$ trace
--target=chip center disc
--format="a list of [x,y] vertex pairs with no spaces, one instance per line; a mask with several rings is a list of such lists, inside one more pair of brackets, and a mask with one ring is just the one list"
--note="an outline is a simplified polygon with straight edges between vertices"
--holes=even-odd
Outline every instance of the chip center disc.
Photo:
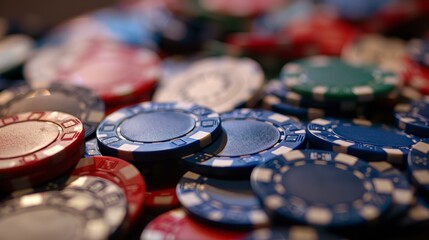
[[205,151],[218,156],[239,156],[257,153],[268,149],[276,144],[280,137],[279,131],[275,126],[254,120],[222,120],[223,133],[222,136],[217,139],[215,143],[206,148]]
[[[352,125],[339,125],[335,127],[334,126],[333,131],[337,134],[344,137],[349,141],[365,143],[376,145],[391,146],[409,146],[413,145],[412,140],[406,137],[384,129],[382,128],[378,128],[364,127]],[[384,139],[389,141],[385,141],[381,142],[379,141]]]
[[[79,231],[85,227],[79,222],[80,218],[71,214],[66,214],[67,212],[52,208],[34,208],[34,209],[19,213],[12,216],[9,216],[3,220],[0,220],[0,231],[3,238],[6,239],[79,239]],[[16,231],[11,231],[11,229],[16,229]],[[19,225],[19,229],[15,228]]]
[[184,136],[194,128],[196,123],[191,115],[179,112],[171,112],[165,111],[163,112],[155,112],[138,114],[126,120],[121,124],[120,129],[122,136],[131,141],[140,142],[157,142],[166,141]]
[[362,198],[365,192],[362,180],[358,178],[351,172],[347,171],[328,165],[319,165],[308,164],[297,167],[294,167],[285,173],[283,179],[283,183],[287,192],[304,200],[313,203],[321,203],[331,205],[353,202],[354,200]]
[[80,108],[80,104],[74,96],[56,92],[51,92],[47,89],[43,89],[42,91],[36,91],[29,94],[26,97],[13,102],[8,108],[8,114],[12,114],[25,112],[44,111],[60,111],[64,112],[64,109],[68,113],[74,116],[79,116],[82,114]]
[[57,139],[60,133],[59,131],[59,127],[54,124],[46,122],[34,121],[29,121],[25,122],[21,122],[4,126],[0,128],[1,129],[0,140],[0,158],[12,158],[17,157],[35,152],[46,147]]
[[230,181],[211,178],[208,178],[204,185],[205,189],[204,192],[208,194],[212,200],[232,205],[249,206],[251,207],[257,205],[257,200],[255,196],[252,191],[249,181]]

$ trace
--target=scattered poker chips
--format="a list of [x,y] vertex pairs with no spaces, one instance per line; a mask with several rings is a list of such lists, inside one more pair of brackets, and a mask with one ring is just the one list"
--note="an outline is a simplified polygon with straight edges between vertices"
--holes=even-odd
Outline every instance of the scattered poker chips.
[[[65,195],[72,196],[78,194],[84,199],[90,200],[103,205],[103,217],[110,229],[110,233],[115,233],[121,226],[124,221],[127,214],[127,200],[124,191],[116,184],[104,178],[89,176],[81,176],[66,186],[61,192]],[[83,205],[86,202],[82,202]]]
[[334,57],[318,56],[314,56],[302,60],[286,64],[283,68],[281,74],[281,78],[285,85],[295,92],[318,101],[323,101],[328,100],[335,101],[350,100],[362,102],[371,101],[380,96],[386,95],[395,89],[402,81],[392,72],[386,72],[380,69],[365,66],[353,65]]
[[110,41],[93,39],[86,41],[77,41],[58,46],[50,46],[41,48],[25,66],[25,75],[28,81],[35,87],[46,84],[46,82],[59,82],[86,87],[94,91],[95,94],[102,98],[107,105],[115,103],[128,102],[138,98],[142,94],[146,92],[150,92],[154,87],[160,75],[160,61],[158,55],[151,50],[142,48],[137,48]]
[[395,106],[395,113],[394,115],[396,126],[408,133],[423,137],[429,137],[429,100],[422,100],[420,101],[414,101],[408,104],[399,104]]
[[146,163],[177,158],[199,150],[213,142],[221,133],[221,122],[218,114],[207,108],[188,103],[167,103],[143,102],[143,103],[119,110],[106,117],[100,124],[97,130],[97,134],[98,144],[100,151],[103,155],[115,156],[129,161],[142,162]]
[[287,228],[282,228],[278,227],[274,228],[265,228],[257,229],[253,231],[243,239],[248,240],[283,240],[316,239],[333,240],[342,239],[338,236],[336,236],[320,229],[315,228],[307,226],[301,226],[297,225],[295,226],[291,226]]
[[146,189],[146,183],[138,169],[131,164],[123,160],[117,158],[105,156],[93,156],[95,157],[81,158],[71,175],[69,182],[73,182],[77,178],[84,176],[95,176],[106,179],[114,183],[123,189],[128,203],[128,215],[127,217],[131,224],[135,224],[142,211],[144,204],[144,200]]
[[259,164],[265,161],[297,148],[301,148],[305,144],[306,136],[304,128],[301,123],[287,116],[269,111],[250,109],[238,109],[220,115],[223,131],[222,135],[211,144],[202,150],[186,156],[182,158],[183,162],[188,169],[194,172],[207,176],[229,178],[247,178],[254,167]]
[[428,164],[429,142],[426,138],[413,146],[408,156],[408,160],[407,169],[412,179],[417,185],[418,187],[423,193],[428,194],[429,192],[429,168]]
[[322,118],[311,121],[307,126],[308,139],[316,146],[322,149],[345,153],[353,155],[368,161],[387,161],[393,164],[405,164],[407,156],[412,146],[420,140],[420,138],[405,133],[396,129],[384,125],[376,124],[364,119],[347,119]]
[[53,165],[61,163],[84,147],[84,132],[83,125],[79,119],[66,113],[58,112],[40,111],[42,112],[30,112],[13,115],[1,119],[0,134],[0,160],[1,164],[0,171],[2,175],[2,179],[10,177],[17,177],[34,172]]
[[169,81],[169,85],[164,85],[157,89],[153,99],[160,102],[182,101],[191,102],[210,108],[217,112],[224,112],[233,110],[235,108],[254,105],[263,86],[264,79],[264,75],[261,68],[258,63],[253,60],[246,58],[218,57],[204,59],[193,63],[188,69],[165,81]]
[[251,176],[251,187],[264,206],[270,213],[289,221],[306,224],[336,228],[349,227],[368,223],[376,220],[388,211],[392,204],[392,180],[385,177],[365,162],[353,156],[339,153],[317,150],[295,150],[263,163],[254,169]]
[[200,219],[205,222],[227,228],[236,229],[240,228],[245,229],[257,228],[269,225],[269,218],[261,206],[257,198],[252,192],[249,180],[224,180],[205,177],[188,171],[182,178],[177,185],[177,195],[180,202],[186,211],[192,216]]
[[58,111],[67,113],[77,117],[83,122],[85,130],[85,136],[87,137],[93,134],[105,115],[104,113],[105,109],[104,104],[101,99],[88,89],[77,86],[53,83],[44,87],[40,86],[36,88],[31,87],[30,85],[24,84],[10,88],[0,93],[0,116],[3,117],[10,116],[14,114],[33,111]]
[[[110,233],[110,228],[104,217],[105,210],[103,204],[99,204],[99,200],[93,196],[88,196],[74,192],[69,194],[65,194],[61,192],[51,191],[52,192],[38,193],[24,196],[7,201],[1,204],[0,211],[0,237],[3,239],[88,239],[107,239]],[[15,229],[19,227],[19,231],[10,231],[10,229]]]
[[144,240],[159,239],[167,240],[168,239],[205,239],[209,240],[228,239],[241,239],[246,236],[246,232],[228,230],[224,229],[207,226],[191,218],[181,209],[176,209],[167,212],[159,216],[150,222],[144,229],[140,239]]

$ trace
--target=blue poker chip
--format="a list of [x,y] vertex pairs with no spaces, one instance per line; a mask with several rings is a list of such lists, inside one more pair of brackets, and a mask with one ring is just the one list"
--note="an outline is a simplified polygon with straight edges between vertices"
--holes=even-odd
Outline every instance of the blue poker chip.
[[102,156],[102,155],[99,149],[97,139],[95,138],[90,140],[89,140],[85,142],[85,151],[84,156],[85,158],[95,156]]
[[408,52],[411,57],[416,61],[422,65],[429,67],[429,39],[412,39],[408,44]]
[[247,178],[256,165],[294,149],[300,148],[305,146],[306,140],[305,127],[291,117],[269,111],[249,109],[239,109],[219,115],[222,122],[223,134],[215,142],[200,151],[182,158],[184,164],[189,170],[206,176],[228,178]]
[[180,180],[176,188],[178,199],[184,208],[191,216],[209,224],[216,225],[227,228],[235,228],[250,229],[260,227],[268,226],[270,222],[268,217],[257,198],[252,191],[249,180],[226,180],[206,177],[192,172],[187,172]]
[[391,179],[393,184],[393,195],[392,193],[393,207],[389,211],[384,218],[389,221],[396,220],[407,212],[414,203],[414,194],[415,192],[413,187],[404,174],[400,170],[389,163],[385,161],[380,162],[369,162],[369,164],[380,172],[384,176]]
[[8,116],[19,113],[34,111],[58,111],[68,113],[79,118],[83,122],[85,130],[85,137],[91,136],[95,131],[99,123],[101,122],[105,115],[105,106],[102,100],[89,89],[77,86],[63,84],[53,83],[43,86],[33,87],[27,84],[22,84],[14,86],[5,90],[0,93],[0,116]]
[[429,100],[422,100],[420,101],[415,101],[408,104],[399,104],[395,106],[395,114],[394,114],[396,126],[401,129],[410,134],[413,134],[422,137],[429,137]]
[[111,156],[115,156],[128,161],[149,162],[154,162],[162,160],[176,159],[196,151],[212,143],[222,133],[221,123],[219,115],[211,110],[194,104],[182,102],[159,103],[155,102],[142,102],[142,103],[121,109],[107,116],[100,124],[96,132],[97,139],[100,152],[104,155]]
[[400,227],[400,229],[405,230],[411,231],[412,230],[422,230],[426,231],[429,226],[429,203],[425,198],[425,197],[418,195],[416,198],[414,203],[412,207],[407,211],[406,215],[397,221],[396,226]]
[[320,118],[312,121],[307,125],[307,136],[314,146],[321,149],[345,153],[359,157],[367,161],[387,161],[393,164],[404,164],[410,149],[412,145],[420,141],[420,138],[405,133],[399,130],[383,125],[376,124],[364,119],[346,119],[324,118]]
[[269,213],[284,220],[296,223],[335,228],[351,227],[375,221],[388,211],[392,204],[393,184],[391,179],[384,176],[374,168],[364,161],[353,156],[345,154],[319,150],[294,150],[263,163],[254,169],[251,175],[251,187]]
[[407,169],[412,180],[418,187],[421,192],[429,196],[429,139],[423,139],[423,140],[414,145],[411,150],[408,156],[408,160]]
[[372,16],[377,13],[377,11],[390,2],[390,0],[362,0],[358,1],[338,0],[322,0],[322,3],[328,4],[334,7],[338,14],[342,17],[346,19],[353,20],[364,20]]

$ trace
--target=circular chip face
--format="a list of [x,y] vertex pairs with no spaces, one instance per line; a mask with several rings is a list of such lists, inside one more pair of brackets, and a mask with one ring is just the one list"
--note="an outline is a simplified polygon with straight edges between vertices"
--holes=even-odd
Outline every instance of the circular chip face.
[[126,197],[123,190],[118,186],[114,183],[104,178],[97,177],[91,176],[81,176],[66,186],[61,192],[62,194],[70,196],[79,195],[88,199],[98,198],[103,210],[104,216],[104,221],[108,224],[111,233],[116,232],[125,219],[127,212],[127,202]]
[[0,74],[4,73],[17,67],[25,62],[29,58],[32,53],[34,45],[34,41],[28,36],[20,34],[10,35],[0,39]]
[[224,180],[213,178],[209,178],[191,172],[187,172],[179,182],[176,189],[178,198],[181,204],[190,215],[203,221],[211,224],[233,229],[241,228],[246,229],[268,226],[270,222],[269,218],[263,209],[258,200],[252,191],[249,180]]
[[290,240],[311,239],[336,240],[343,239],[337,236],[330,234],[323,230],[307,226],[300,226],[291,226],[287,228],[278,228],[280,227],[272,228],[264,228],[255,230],[245,237],[244,240]]
[[34,88],[26,84],[10,88],[0,93],[0,116],[2,117],[24,112],[45,111],[58,111],[67,113],[77,117],[83,122],[85,130],[85,137],[92,135],[95,131],[98,125],[103,119],[105,115],[104,113],[105,109],[104,104],[99,97],[98,97],[88,89],[76,86],[53,83],[45,87]]
[[20,176],[54,164],[62,162],[83,147],[84,141],[84,130],[83,125],[79,119],[71,115],[60,112],[42,112],[30,112],[14,115],[0,119],[0,143],[0,171],[2,177],[13,176]]
[[93,40],[72,42],[60,46],[43,48],[29,62],[26,67],[26,77],[32,86],[38,86],[47,82],[60,82],[69,84],[82,86],[92,90],[97,95],[101,97],[106,104],[130,101],[139,97],[140,95],[153,89],[160,75],[160,59],[154,52],[148,49],[136,48],[110,41],[91,39]]
[[84,157],[101,156],[103,156],[102,155],[99,150],[97,140],[96,138],[89,140],[85,142],[85,150]]
[[324,118],[312,120],[307,126],[308,139],[316,146],[322,149],[345,153],[353,155],[368,161],[387,161],[393,164],[404,164],[410,149],[412,145],[420,141],[420,138],[407,134],[403,132],[384,125],[374,124],[366,119],[354,119],[350,120],[344,119]]
[[136,168],[131,164],[121,159],[105,156],[93,156],[95,157],[81,158],[72,174],[70,181],[71,181],[82,176],[97,176],[109,180],[113,182],[123,189],[128,203],[128,214],[127,218],[130,222],[130,224],[134,224],[138,219],[139,215],[142,211],[146,189],[146,184],[144,179],[137,168]]
[[429,194],[429,164],[428,166],[429,156],[428,152],[429,150],[429,139],[424,139],[413,146],[408,156],[408,163],[407,167],[409,172],[412,179],[417,185],[424,193]]
[[248,178],[253,168],[262,162],[292,150],[302,147],[306,141],[306,134],[304,128],[301,124],[290,117],[269,111],[249,109],[238,109],[231,112],[222,113],[220,117],[222,124],[223,132],[221,136],[209,146],[197,152],[182,158],[183,162],[189,170],[203,175],[212,177],[241,178]]
[[396,220],[400,217],[403,216],[412,205],[414,201],[414,189],[410,183],[407,178],[400,170],[396,168],[386,161],[380,162],[369,162],[369,165],[378,170],[384,176],[391,179],[393,186],[392,194],[393,206],[388,212],[385,218],[389,220]]
[[[4,202],[0,207],[0,237],[3,239],[67,239],[71,240],[78,239],[89,239],[93,240],[98,239],[107,239],[110,234],[110,228],[104,216],[105,210],[97,197],[77,193],[71,194],[66,194],[56,191],[49,192],[30,194]],[[19,231],[15,228],[19,225]]]
[[287,220],[299,223],[338,228],[354,226],[373,221],[388,211],[392,204],[392,180],[383,176],[375,169],[362,160],[346,154],[317,150],[294,150],[263,163],[254,169],[251,176],[251,185],[254,192],[259,197],[266,209]]
[[97,129],[97,136],[99,149],[103,155],[114,156],[130,161],[153,162],[162,160],[173,159],[184,156],[193,152],[197,151],[211,143],[221,134],[221,124],[219,115],[211,110],[200,106],[188,103],[166,103],[144,102],[139,104],[119,110],[106,117]]
[[292,90],[306,97],[310,97],[315,100],[322,101],[328,100],[337,101],[350,100],[362,102],[366,102],[374,100],[374,98],[386,95],[395,89],[401,82],[399,78],[392,72],[386,72],[379,69],[365,66],[353,65],[334,57],[318,56],[314,56],[295,62],[286,64],[283,68],[281,73],[281,77],[286,86]]
[[394,114],[396,126],[401,129],[410,134],[417,135],[421,137],[429,137],[429,100],[424,100],[420,101],[415,101],[408,104],[399,104],[395,106],[395,114]]
[[192,102],[212,109],[217,112],[224,112],[233,110],[235,108],[253,104],[262,89],[264,80],[264,75],[262,70],[258,63],[253,60],[246,58],[219,57],[215,58],[207,58],[196,62],[185,71],[169,79],[167,83],[155,92],[154,101],[164,102],[181,101]]
[[230,239],[241,239],[246,236],[246,232],[234,231],[210,227],[192,219],[181,209],[176,209],[165,213],[152,220],[144,229],[140,239],[145,240],[159,239],[160,240],[201,239],[209,240]]

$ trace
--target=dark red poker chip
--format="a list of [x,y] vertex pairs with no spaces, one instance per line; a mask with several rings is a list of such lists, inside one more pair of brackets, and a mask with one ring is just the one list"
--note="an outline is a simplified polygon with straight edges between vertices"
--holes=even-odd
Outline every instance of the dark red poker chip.
[[97,176],[111,181],[115,183],[123,189],[127,198],[128,204],[128,223],[132,225],[138,220],[139,216],[142,212],[144,205],[146,189],[146,184],[144,179],[137,168],[128,162],[118,158],[106,156],[92,156],[94,157],[83,158],[79,161],[73,172],[69,182],[80,176]]
[[76,165],[83,153],[83,149],[79,149],[77,152],[63,161],[62,161],[44,169],[42,169],[20,177],[4,180],[0,181],[0,189],[3,191],[8,191],[8,192],[37,187],[42,184],[50,181],[58,177],[66,172]]
[[412,87],[416,89],[420,92],[425,95],[429,94],[429,67],[419,66],[415,66],[415,67],[408,80],[408,84]]
[[177,239],[193,239],[216,240],[222,239],[224,240],[243,239],[249,232],[241,231],[234,231],[210,227],[200,223],[192,219],[181,209],[174,209],[157,217],[148,224],[141,235],[141,240],[157,239],[161,240],[166,239],[172,240]]
[[84,130],[82,122],[77,118],[71,115],[60,112],[40,111],[42,112],[29,112],[13,115],[0,119],[0,174],[2,179],[13,178],[23,176],[54,165],[62,163],[79,150],[84,148]]

